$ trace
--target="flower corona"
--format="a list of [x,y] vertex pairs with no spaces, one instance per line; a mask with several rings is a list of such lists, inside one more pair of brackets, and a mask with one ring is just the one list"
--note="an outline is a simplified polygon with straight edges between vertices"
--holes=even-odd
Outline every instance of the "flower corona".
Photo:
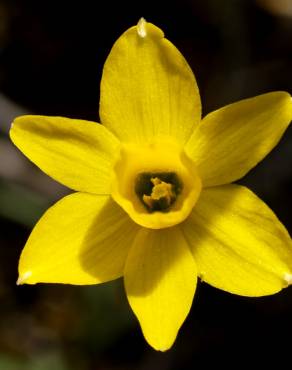
[[[183,221],[189,214],[197,201],[200,194],[202,185],[195,165],[174,140],[161,140],[143,145],[127,144],[121,149],[120,157],[114,167],[114,178],[112,188],[112,197],[127,213],[136,223],[142,226],[153,229],[159,229],[169,227],[177,224]],[[170,198],[168,206],[160,207],[160,209],[151,209],[150,203],[152,199],[152,205],[159,203],[153,201],[152,191],[159,188],[157,182],[163,182],[164,189],[167,183],[171,190],[172,196]]]

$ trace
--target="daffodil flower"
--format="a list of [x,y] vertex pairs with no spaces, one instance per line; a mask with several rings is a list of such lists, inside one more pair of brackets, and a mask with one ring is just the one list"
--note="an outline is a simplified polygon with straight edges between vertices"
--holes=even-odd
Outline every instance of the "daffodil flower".
[[28,158],[50,176],[76,192],[63,198],[48,210],[34,228],[20,257],[18,283],[34,284],[38,283],[97,284],[123,277],[129,303],[140,323],[145,338],[155,349],[163,351],[171,347],[192,305],[198,277],[217,288],[244,296],[262,296],[278,292],[292,282],[292,245],[290,236],[273,212],[252,192],[245,187],[231,183],[241,178],[273,149],[292,119],[292,100],[287,92],[272,92],[225,106],[201,118],[201,102],[195,78],[183,56],[165,37],[160,29],[142,19],[137,25],[127,30],[115,43],[105,63],[101,84],[100,117],[102,124],[69,118],[27,115],[16,118],[10,132],[12,141]]

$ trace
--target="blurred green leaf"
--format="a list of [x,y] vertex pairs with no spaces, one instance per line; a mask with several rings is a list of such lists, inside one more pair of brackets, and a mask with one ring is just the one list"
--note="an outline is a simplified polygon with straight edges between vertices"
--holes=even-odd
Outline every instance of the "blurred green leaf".
[[61,357],[58,353],[48,353],[50,354],[40,355],[33,358],[32,358],[25,368],[25,370],[68,370],[68,368],[64,363],[64,362]]
[[82,326],[86,333],[88,344],[94,350],[99,349],[101,350],[112,344],[132,326],[136,323],[133,315],[127,303],[123,287],[123,283],[122,278],[114,281],[94,286],[83,287],[82,292],[84,299],[84,319]]
[[14,358],[6,355],[0,354],[0,369],[11,370],[20,370],[24,369],[23,364]]
[[29,190],[22,186],[15,184],[9,183],[1,179],[0,184],[0,215],[6,218],[17,222],[29,227],[32,227],[48,207],[48,200],[44,197]]
[[3,370],[68,370],[68,367],[64,363],[61,357],[58,353],[48,353],[41,355],[37,355],[30,358],[32,359],[25,359],[15,358],[14,356],[3,354],[0,353],[0,369]]

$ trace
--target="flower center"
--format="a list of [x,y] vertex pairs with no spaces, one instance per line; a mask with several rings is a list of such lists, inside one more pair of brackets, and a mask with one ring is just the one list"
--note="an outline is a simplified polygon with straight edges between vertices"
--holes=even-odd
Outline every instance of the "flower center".
[[170,227],[179,223],[185,220],[192,210],[200,194],[202,185],[195,165],[191,160],[173,139],[166,139],[158,138],[154,141],[143,145],[128,143],[123,145],[118,159],[114,167],[112,187],[112,197],[128,214],[136,223],[144,227],[154,229],[158,229]]
[[182,185],[178,177],[175,173],[141,173],[136,177],[135,191],[138,197],[147,210],[147,211],[151,213],[156,211],[165,212],[170,211],[171,207],[176,200],[182,189]]

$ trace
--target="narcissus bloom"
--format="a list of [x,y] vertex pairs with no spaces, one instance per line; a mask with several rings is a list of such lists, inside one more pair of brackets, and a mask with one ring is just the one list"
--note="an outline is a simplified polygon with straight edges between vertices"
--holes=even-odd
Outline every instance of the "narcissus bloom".
[[100,117],[102,124],[75,119],[41,116],[23,116],[16,118],[10,132],[12,141],[24,154],[47,174],[77,192],[63,198],[47,211],[34,228],[20,257],[18,283],[39,283],[96,284],[123,277],[128,300],[141,325],[144,336],[151,346],[162,351],[170,348],[191,307],[198,277],[215,287],[243,296],[262,296],[278,292],[292,281],[292,244],[288,232],[270,209],[254,194],[244,186],[230,184],[243,176],[269,153],[278,142],[292,119],[292,100],[287,92],[272,92],[226,106],[209,114],[201,120],[201,102],[194,75],[180,52],[166,39],[160,29],[142,19],[138,25],[127,30],[115,43],[105,63],[101,84]]

